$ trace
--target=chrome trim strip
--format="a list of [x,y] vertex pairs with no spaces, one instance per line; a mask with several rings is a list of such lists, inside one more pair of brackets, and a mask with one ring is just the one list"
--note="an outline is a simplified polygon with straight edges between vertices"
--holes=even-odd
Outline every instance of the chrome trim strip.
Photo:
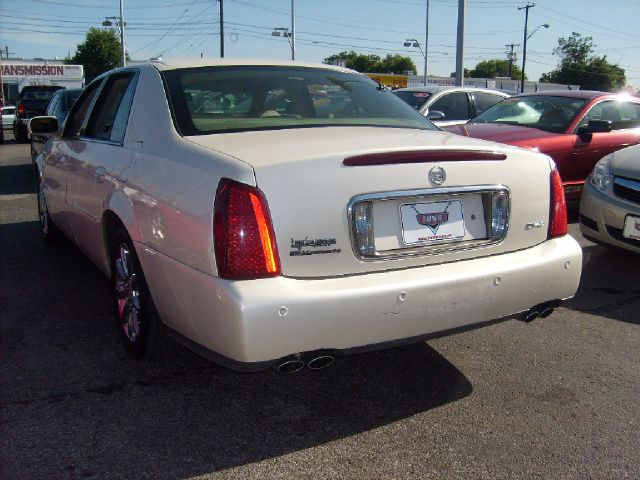
[[[366,201],[385,201],[403,199],[424,199],[430,201],[436,196],[442,196],[453,197],[468,194],[484,194],[505,193],[509,199],[509,206],[506,218],[510,219],[510,210],[511,192],[507,186],[500,184],[486,185],[450,187],[427,189],[405,190],[378,192],[357,195],[351,198],[347,207],[347,212],[352,250],[357,260],[365,262],[400,259],[421,256],[430,256],[452,252],[474,250],[497,244],[503,241],[509,229],[509,223],[508,219],[502,236],[498,238],[489,238],[485,240],[473,240],[451,244],[439,244],[390,250],[380,252],[376,250],[373,257],[364,257],[360,255],[356,239],[353,211],[355,204]],[[490,234],[491,218],[484,219]]]

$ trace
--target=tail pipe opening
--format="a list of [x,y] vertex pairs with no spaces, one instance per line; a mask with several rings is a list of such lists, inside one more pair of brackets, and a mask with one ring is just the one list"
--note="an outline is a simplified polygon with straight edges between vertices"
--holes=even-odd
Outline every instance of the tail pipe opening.
[[537,318],[546,318],[552,314],[555,309],[560,306],[562,302],[559,299],[554,301],[548,302],[541,304],[535,306],[530,309],[522,314],[520,318],[523,322],[527,323],[531,322]]

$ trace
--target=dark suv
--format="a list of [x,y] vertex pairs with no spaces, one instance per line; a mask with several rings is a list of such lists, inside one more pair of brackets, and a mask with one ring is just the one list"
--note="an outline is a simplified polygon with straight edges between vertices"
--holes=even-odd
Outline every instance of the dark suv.
[[28,133],[28,122],[31,117],[42,115],[52,95],[56,91],[65,88],[61,86],[41,85],[43,86],[25,86],[21,91],[18,97],[15,115],[15,119],[13,123],[13,131],[16,141],[23,143],[27,142],[29,138]]

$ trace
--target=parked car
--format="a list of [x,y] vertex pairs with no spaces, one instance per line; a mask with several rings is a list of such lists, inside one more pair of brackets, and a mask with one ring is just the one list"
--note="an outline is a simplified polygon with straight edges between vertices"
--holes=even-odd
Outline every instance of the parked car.
[[2,121],[2,129],[11,129],[15,118],[15,106],[11,105],[0,106],[0,114]]
[[[77,89],[64,89],[55,91],[45,109],[44,116],[55,116],[58,120],[58,124],[62,127],[70,109],[77,99],[83,90],[81,87]],[[42,149],[48,138],[44,136],[31,135],[31,155],[33,162]]]
[[598,243],[608,244],[635,252],[640,254],[640,144],[617,151],[606,156],[598,162],[585,185],[580,205],[580,212],[579,219],[581,231],[585,237]]
[[[124,346],[134,357],[161,353],[168,335],[216,362],[241,370],[258,370],[272,366],[283,372],[328,366],[334,356],[408,343],[505,318],[545,316],[577,290],[581,269],[581,248],[567,232],[566,213],[560,179],[547,155],[460,137],[440,131],[394,95],[362,74],[330,65],[221,59],[209,61],[147,63],[107,72],[88,85],[71,110],[61,135],[50,139],[37,159],[37,190],[41,227],[46,239],[60,229],[111,279],[114,308]],[[58,119],[50,116],[31,119],[31,128],[37,136],[59,132]],[[314,107],[312,92],[323,91],[337,99],[318,114]],[[203,97],[213,102],[203,108]]]
[[400,98],[438,126],[458,125],[466,122],[496,103],[510,96],[506,93],[495,90],[471,87],[426,86],[428,87],[414,87],[395,90],[394,94]]
[[47,85],[29,85],[22,88],[17,99],[15,117],[13,124],[13,134],[17,142],[26,143],[29,141],[28,125],[31,117],[42,115],[52,95],[55,91],[65,88],[61,86]]
[[567,202],[577,207],[585,180],[598,160],[609,153],[640,142],[640,98],[592,91],[553,91],[526,94],[513,97],[493,106],[465,125],[446,127],[448,131],[472,137],[490,140],[535,150],[550,155],[556,163],[563,181]]

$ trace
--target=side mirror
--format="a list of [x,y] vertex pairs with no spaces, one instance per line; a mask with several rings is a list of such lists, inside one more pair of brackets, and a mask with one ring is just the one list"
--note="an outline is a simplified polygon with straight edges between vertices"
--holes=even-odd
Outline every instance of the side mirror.
[[432,121],[437,121],[446,119],[445,118],[445,114],[441,111],[433,110],[435,111],[431,111],[427,114],[426,118]]
[[34,117],[29,121],[28,128],[31,134],[32,134],[50,137],[58,133],[60,126],[57,118],[53,116],[37,116],[39,117]]
[[607,133],[612,131],[612,122],[607,120],[589,120],[588,125],[584,125],[578,128],[577,133],[580,137],[584,137],[589,140],[590,140],[592,133]]

